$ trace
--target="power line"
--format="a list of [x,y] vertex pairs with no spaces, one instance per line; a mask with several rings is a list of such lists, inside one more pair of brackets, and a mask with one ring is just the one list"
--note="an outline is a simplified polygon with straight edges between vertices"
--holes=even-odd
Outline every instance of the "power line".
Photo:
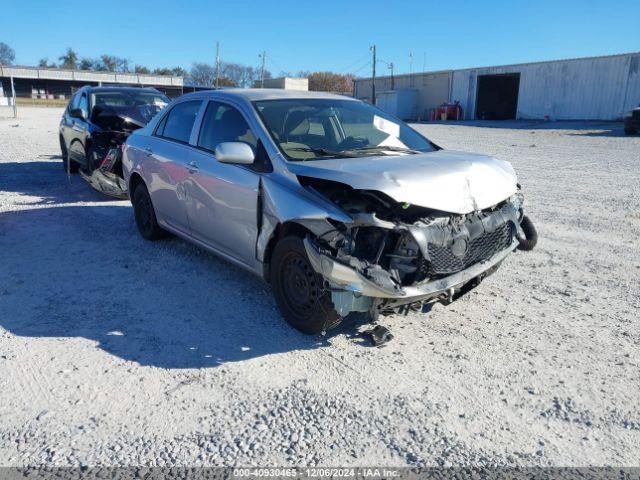
[[348,73],[355,74],[371,66],[371,61],[367,61],[366,63],[356,70]]
[[283,69],[273,60],[272,55],[268,55],[270,56],[266,60],[270,63],[281,72],[285,72],[285,70]]
[[355,65],[359,64],[364,60],[368,60],[369,56],[369,54],[366,54],[359,59],[345,67],[337,70],[340,72],[343,72],[350,69],[351,68]]

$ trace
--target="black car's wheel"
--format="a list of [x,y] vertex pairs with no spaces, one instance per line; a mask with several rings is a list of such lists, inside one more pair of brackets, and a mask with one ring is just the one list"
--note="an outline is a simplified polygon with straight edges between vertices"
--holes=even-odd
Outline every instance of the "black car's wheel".
[[331,300],[330,293],[323,288],[323,278],[314,271],[308,259],[302,240],[297,237],[286,237],[279,241],[274,250],[271,262],[271,283],[276,301],[280,311],[289,324],[300,331],[307,334],[317,334],[336,327],[342,320],[335,310]]
[[65,144],[64,140],[61,135],[59,139],[60,140],[60,144],[62,160],[63,167],[65,172],[69,171],[71,173],[76,173],[78,170],[78,165],[75,161],[70,160],[68,151]]
[[140,183],[134,190],[132,198],[135,220],[139,231],[142,237],[148,240],[156,240],[164,236],[164,230],[158,225],[153,205],[148,190],[144,184]]
[[625,134],[628,135],[635,135],[637,132],[638,131],[634,128],[630,126],[625,126],[624,129]]

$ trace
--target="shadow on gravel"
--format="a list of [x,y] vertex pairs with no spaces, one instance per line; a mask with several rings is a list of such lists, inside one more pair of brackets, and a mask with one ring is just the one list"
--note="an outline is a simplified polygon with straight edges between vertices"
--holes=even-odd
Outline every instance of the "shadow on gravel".
[[466,126],[480,128],[510,129],[515,130],[567,130],[572,132],[566,134],[573,135],[591,136],[600,137],[604,136],[617,137],[625,137],[623,122],[607,121],[562,121],[508,120],[496,121],[498,120],[462,120],[460,121],[434,122],[421,122],[418,124],[426,125]]
[[41,197],[41,200],[34,202],[29,201],[29,205],[44,205],[83,202],[98,202],[111,201],[115,199],[102,194],[91,188],[88,183],[77,174],[72,174],[69,180],[63,168],[61,158],[57,155],[44,155],[39,158],[49,158],[49,161],[39,159],[34,161],[12,162],[0,163],[0,191],[13,193],[19,195]]
[[[203,368],[295,350],[314,349],[327,344],[328,338],[305,336],[289,327],[276,309],[269,287],[259,279],[177,238],[153,242],[143,241],[136,231],[131,208],[128,204],[51,207],[6,213],[0,219],[0,325],[15,335],[33,337],[82,337],[95,341],[97,347],[124,360],[162,368]],[[349,321],[334,334],[355,335],[358,324]],[[84,347],[78,344],[78,356],[82,356]]]

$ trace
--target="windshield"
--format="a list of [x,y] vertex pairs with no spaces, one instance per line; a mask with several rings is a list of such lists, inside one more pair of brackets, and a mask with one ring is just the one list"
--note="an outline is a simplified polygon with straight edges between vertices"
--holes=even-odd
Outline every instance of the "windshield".
[[126,114],[134,117],[138,117],[146,123],[151,120],[156,113],[166,106],[169,102],[168,98],[160,92],[138,91],[107,91],[92,93],[91,95],[92,115],[106,111],[116,112],[120,114]]
[[437,148],[432,143],[405,124],[370,105],[359,101],[332,99],[288,99],[256,101],[254,105],[272,137],[288,160],[299,161],[380,155],[399,155],[433,151]]

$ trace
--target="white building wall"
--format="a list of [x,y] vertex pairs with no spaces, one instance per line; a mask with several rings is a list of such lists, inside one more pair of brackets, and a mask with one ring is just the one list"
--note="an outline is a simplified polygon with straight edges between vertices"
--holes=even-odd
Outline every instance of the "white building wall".
[[[478,76],[495,74],[520,73],[517,119],[542,119],[546,116],[553,120],[619,120],[633,107],[640,104],[640,52],[619,55],[491,67],[456,70],[448,74],[443,72],[413,74],[413,86],[418,89],[418,115],[424,117],[424,111],[446,101],[460,101],[463,108],[465,120],[475,118]],[[356,97],[369,100],[371,96],[371,79],[356,79]],[[439,80],[451,81],[448,97],[437,102],[443,91],[442,81],[427,81],[422,86],[419,79],[437,75]],[[378,91],[390,90],[390,77],[376,78],[376,87]],[[399,76],[394,83],[396,88],[408,87],[405,81],[409,76]]]
[[[410,75],[402,75],[394,77],[394,88],[398,90],[416,89],[417,93],[415,112],[415,119],[427,119],[430,110],[448,101],[451,75],[450,71],[444,72],[418,73]],[[371,100],[371,79],[357,79],[355,85],[356,90],[355,93],[356,98],[370,102]],[[380,77],[376,79],[376,92],[384,92],[392,90],[391,77]]]
[[640,100],[640,80],[639,76],[640,54],[623,55],[494,67],[460,70],[453,72],[452,100],[460,100],[465,112],[465,119],[475,119],[475,107],[477,95],[477,76],[510,73],[520,73],[520,78],[517,113],[518,119],[541,119],[547,116],[553,120],[618,120],[636,103]]

